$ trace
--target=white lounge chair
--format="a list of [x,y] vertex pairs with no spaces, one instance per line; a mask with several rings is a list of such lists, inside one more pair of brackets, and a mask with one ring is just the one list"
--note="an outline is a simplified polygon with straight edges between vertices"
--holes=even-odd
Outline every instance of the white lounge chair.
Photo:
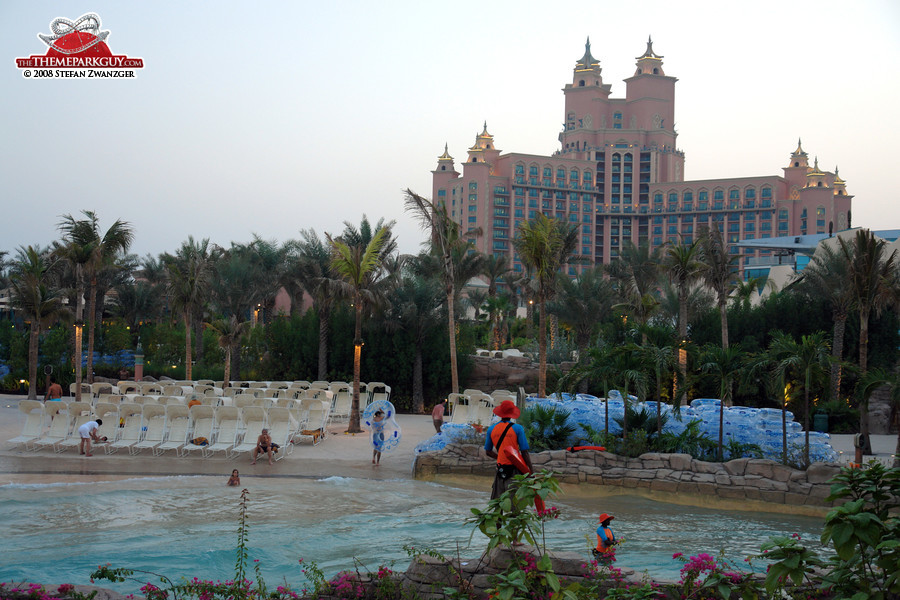
[[101,420],[103,421],[98,430],[97,435],[101,438],[105,437],[110,441],[116,440],[120,423],[119,414],[119,405],[111,403],[98,403],[95,406],[94,410],[95,416],[94,420]]
[[144,431],[143,438],[138,442],[132,445],[129,450],[132,455],[138,454],[144,449],[154,449],[163,442],[165,437],[167,420],[166,415],[166,406],[160,404],[155,405],[145,405],[143,408],[143,425]]
[[326,381],[314,381],[310,383],[310,389],[321,389],[326,390],[330,388],[330,383]]
[[332,384],[330,390],[333,395],[331,410],[331,420],[337,419],[344,420],[349,420],[352,406],[353,393],[350,384],[343,382],[337,382]]
[[72,421],[71,428],[67,437],[63,440],[54,445],[54,449],[57,453],[66,451],[69,448],[75,448],[80,446],[80,435],[77,429],[85,423],[93,419],[93,410],[90,402],[73,402],[68,403],[67,410]]
[[186,456],[194,452],[199,452],[205,457],[204,449],[207,447],[192,442],[200,438],[206,438],[208,444],[212,444],[215,428],[215,407],[202,404],[190,407],[190,413],[192,424],[191,442],[185,445],[182,451],[182,456]]
[[227,457],[236,445],[240,420],[240,409],[233,406],[222,406],[217,409],[215,413],[216,430],[216,442],[204,448],[203,451],[204,456],[208,457],[220,451]]
[[173,450],[177,457],[181,455],[182,450],[187,442],[187,438],[190,426],[190,414],[187,406],[179,404],[170,404],[166,406],[167,427],[165,440],[153,448],[153,452],[154,456],[160,456],[169,450]]
[[309,440],[315,445],[321,442],[324,438],[326,434],[326,423],[328,422],[330,405],[327,401],[313,400],[306,399],[302,401],[301,410],[305,412],[306,416],[306,422],[299,434],[295,434],[294,439],[297,441]]
[[105,450],[107,454],[112,454],[123,448],[128,448],[130,453],[131,447],[140,442],[142,434],[143,418],[143,406],[135,403],[127,403],[119,406],[119,418],[124,422],[123,426],[117,429],[117,438],[106,446]]
[[448,403],[451,409],[450,422],[457,424],[464,424],[469,422],[469,414],[470,408],[468,396],[461,394],[454,394],[452,393],[448,395]]
[[267,410],[267,417],[269,433],[273,443],[278,445],[278,452],[274,453],[274,457],[276,461],[280,460],[293,451],[293,445],[291,442],[291,435],[292,431],[290,414],[287,408],[281,407],[273,407]]
[[32,442],[34,450],[49,447],[55,448],[57,444],[67,438],[71,428],[72,419],[68,411],[68,406],[65,402],[59,401],[52,401],[44,403],[44,411],[45,419],[51,423],[48,432]]
[[265,410],[260,407],[254,406],[250,406],[241,410],[241,421],[243,425],[243,430],[241,442],[235,445],[231,452],[230,456],[233,458],[245,452],[252,452],[256,445],[259,436],[266,425],[265,420],[266,417]]
[[367,386],[367,390],[369,397],[369,402],[372,403],[381,400],[390,401],[391,387],[382,382],[369,382]]

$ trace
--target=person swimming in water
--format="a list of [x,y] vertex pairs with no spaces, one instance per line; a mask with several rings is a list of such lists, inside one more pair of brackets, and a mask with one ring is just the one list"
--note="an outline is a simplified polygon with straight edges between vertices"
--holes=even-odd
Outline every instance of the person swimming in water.
[[239,471],[236,469],[234,469],[227,483],[228,486],[239,486],[240,482]]

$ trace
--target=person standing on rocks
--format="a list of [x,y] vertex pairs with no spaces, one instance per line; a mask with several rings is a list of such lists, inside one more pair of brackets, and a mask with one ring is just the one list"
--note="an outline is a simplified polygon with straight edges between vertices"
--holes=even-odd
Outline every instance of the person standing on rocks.
[[493,413],[501,418],[499,422],[492,425],[487,430],[484,448],[488,456],[497,460],[497,470],[491,492],[491,500],[499,497],[508,489],[513,476],[520,472],[508,455],[510,451],[521,456],[529,471],[533,471],[528,451],[529,447],[526,435],[523,427],[510,421],[520,416],[520,411],[512,400],[504,400],[500,405],[494,408]]

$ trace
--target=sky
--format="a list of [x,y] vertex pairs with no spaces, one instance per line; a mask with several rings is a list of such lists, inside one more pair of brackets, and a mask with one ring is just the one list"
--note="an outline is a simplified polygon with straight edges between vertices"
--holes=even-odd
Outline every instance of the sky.
[[[403,189],[431,195],[431,172],[446,144],[459,165],[485,123],[501,151],[548,155],[557,149],[564,112],[563,91],[588,37],[614,97],[624,97],[625,83],[651,35],[667,75],[678,77],[675,106],[679,148],[686,153],[686,180],[780,174],[798,140],[824,171],[838,167],[853,200],[853,225],[880,229],[900,226],[893,181],[896,168],[891,146],[900,136],[900,115],[894,114],[900,93],[900,3],[892,1],[818,2],[600,2],[492,1],[170,2],[1,0],[0,11],[0,141],[0,251],[53,242],[62,215],[94,210],[104,231],[117,218],[131,223],[136,231],[132,251],[140,255],[172,252],[191,235],[224,246],[251,241],[254,235],[278,242],[299,238],[301,228],[338,234],[346,222],[393,220],[401,252],[417,252],[426,235],[403,209]],[[144,58],[145,67],[134,80],[25,79],[13,59],[47,52],[37,33],[47,34],[55,17],[77,18],[90,11],[99,14],[112,53]]]

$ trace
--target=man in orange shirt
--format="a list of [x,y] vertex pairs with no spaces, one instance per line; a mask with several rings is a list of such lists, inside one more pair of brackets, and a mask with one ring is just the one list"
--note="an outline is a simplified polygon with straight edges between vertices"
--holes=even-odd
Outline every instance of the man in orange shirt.
[[488,456],[497,460],[497,471],[492,488],[491,499],[495,499],[502,495],[508,488],[513,476],[520,473],[504,452],[507,448],[519,453],[531,472],[533,469],[528,451],[529,447],[524,428],[520,425],[512,423],[511,419],[519,418],[520,412],[515,403],[509,400],[504,400],[500,405],[494,408],[493,413],[502,419],[487,430],[484,448]]

